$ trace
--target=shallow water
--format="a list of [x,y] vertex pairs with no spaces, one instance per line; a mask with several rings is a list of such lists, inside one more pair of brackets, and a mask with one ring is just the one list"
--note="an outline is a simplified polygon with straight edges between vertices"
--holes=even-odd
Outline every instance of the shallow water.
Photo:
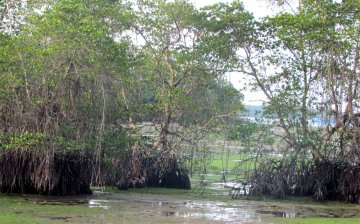
[[[27,198],[35,203],[44,205],[51,204],[80,204],[91,209],[96,208],[102,211],[91,217],[78,216],[70,217],[55,217],[56,219],[66,222],[73,223],[104,223],[108,224],[117,223],[219,223],[269,223],[267,218],[272,217],[294,218],[297,217],[360,217],[360,210],[358,206],[349,207],[345,209],[340,206],[333,207],[326,205],[306,205],[286,203],[242,200],[230,200],[224,201],[218,200],[194,199],[172,195],[159,195],[139,193],[132,193],[125,191],[122,193],[110,193],[94,192],[94,195],[81,197],[52,197],[32,196]],[[51,219],[55,218],[49,217]]]
[[228,202],[200,200],[177,199],[172,196],[140,194],[103,194],[96,192],[94,196],[96,198],[89,200],[89,207],[98,206],[107,210],[119,211],[116,213],[112,213],[112,220],[121,220],[128,223],[135,221],[145,223],[151,222],[176,223],[262,223],[262,214],[255,211],[253,206],[251,206],[247,201]]

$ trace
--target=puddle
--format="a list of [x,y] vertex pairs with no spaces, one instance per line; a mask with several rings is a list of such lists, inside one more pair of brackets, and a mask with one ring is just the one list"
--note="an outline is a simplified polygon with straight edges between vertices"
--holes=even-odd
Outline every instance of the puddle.
[[[136,194],[133,193],[129,194],[123,193],[125,194],[102,195],[94,195],[95,199],[90,199],[88,204],[89,208],[97,207],[109,211],[117,211],[112,216],[116,216],[126,220],[128,223],[135,222],[148,222],[144,220],[160,219],[165,223],[169,222],[182,223],[261,223],[261,216],[246,202],[234,201],[235,205],[228,202],[218,202],[202,200],[183,200],[174,198],[170,196],[158,195]],[[153,223],[157,222],[149,221]]]
[[170,211],[164,211],[163,210],[162,215],[167,216],[176,216],[174,215],[179,216],[179,213],[178,212]]
[[[299,217],[360,217],[360,207],[342,208],[338,206],[337,209],[330,206],[308,205],[304,205],[275,202],[237,200],[223,201],[219,200],[215,201],[185,198],[181,199],[175,196],[167,195],[158,195],[126,192],[122,193],[109,193],[105,194],[98,192],[94,192],[95,195],[83,197],[52,197],[32,196],[27,198],[35,203],[44,205],[53,204],[61,204],[68,205],[77,204],[88,207],[89,209],[100,208],[103,212],[99,215],[93,217],[92,223],[190,223],[251,223],[267,223],[266,219],[270,217],[294,218]],[[215,183],[210,186],[218,189],[219,192],[227,186],[225,184]],[[67,223],[71,217],[65,216],[50,217],[50,219],[62,220]],[[78,217],[70,220],[75,223],[86,223],[83,217]],[[226,183],[230,185],[234,183]]]
[[106,200],[102,200],[90,199],[88,203],[89,204],[89,208],[99,208],[108,209],[111,207],[103,204],[105,204],[109,202]]
[[213,194],[215,195],[219,195],[219,193],[223,195],[244,195],[248,195],[250,190],[251,185],[247,185],[245,186],[239,183],[233,182],[215,182],[210,184],[209,189],[213,190]]
[[64,221],[65,222],[69,222],[69,220],[73,217],[52,217],[49,219],[55,220]]
[[297,214],[294,212],[277,211],[271,211],[261,210],[256,211],[261,214],[267,214],[272,215],[276,217],[290,218],[294,218],[297,217]]
[[[309,205],[298,205],[286,203],[265,202],[240,200],[220,201],[194,200],[185,200],[177,199],[173,197],[165,195],[129,194],[116,194],[108,196],[107,200],[98,200],[97,206],[106,209],[112,209],[124,212],[123,216],[128,217],[134,215],[150,216],[155,217],[164,217],[168,220],[176,220],[181,223],[196,223],[200,220],[218,223],[267,223],[263,221],[270,216],[287,218],[304,217],[359,217],[359,209],[340,209],[335,210],[328,206],[320,207],[316,209]],[[215,184],[214,187],[220,187]]]

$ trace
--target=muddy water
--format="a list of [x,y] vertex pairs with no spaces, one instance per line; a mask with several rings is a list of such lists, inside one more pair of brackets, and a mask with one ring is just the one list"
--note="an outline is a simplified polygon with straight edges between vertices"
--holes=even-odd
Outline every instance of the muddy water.
[[294,218],[297,217],[359,217],[359,207],[352,207],[344,209],[338,206],[335,208],[331,206],[309,205],[299,205],[286,203],[250,201],[242,200],[216,201],[196,199],[181,199],[179,197],[168,195],[159,195],[135,193],[107,193],[95,192],[94,195],[88,197],[57,199],[50,200],[42,198],[34,198],[35,202],[41,204],[82,204],[90,209],[97,208],[102,210],[102,212],[92,217],[67,217],[68,221],[72,223],[104,223],[108,224],[119,223],[215,223],[269,223],[267,218],[272,217]]
[[[170,196],[142,195],[135,194],[128,195],[113,195],[105,200],[108,200],[105,204],[112,208],[122,208],[125,212],[124,216],[128,218],[132,216],[140,216],[143,218],[158,217],[162,217],[163,220],[167,222],[186,223],[261,223],[261,217],[262,215],[256,212],[249,202],[229,202],[198,200],[193,200],[175,199]],[[123,204],[118,204],[119,200],[123,202]]]
[[178,199],[171,196],[140,194],[104,194],[96,192],[93,197],[88,202],[88,207],[100,207],[107,211],[107,215],[104,219],[104,223],[191,223],[263,223],[261,219],[263,215],[254,211],[254,209],[246,203],[236,205],[232,203],[225,202],[200,200]]

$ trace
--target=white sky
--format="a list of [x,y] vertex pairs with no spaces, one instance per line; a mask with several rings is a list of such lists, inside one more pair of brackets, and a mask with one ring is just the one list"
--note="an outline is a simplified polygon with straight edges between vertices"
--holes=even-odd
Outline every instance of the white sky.
[[[242,0],[246,9],[254,14],[255,17],[258,18],[271,14],[273,11],[268,1],[267,3],[266,0]],[[188,0],[191,2],[197,7],[202,7],[207,5],[211,5],[219,2],[228,3],[233,1],[231,0]]]
[[[275,10],[266,0],[242,0],[244,4],[246,10],[247,10],[253,14],[255,18],[260,18],[265,16],[274,14]],[[251,105],[261,105],[266,98],[264,94],[261,92],[240,91],[244,94],[244,104]],[[238,73],[232,73],[228,75],[229,82],[230,80],[233,86],[239,90],[243,88],[246,84],[245,75]],[[221,2],[225,3],[232,2],[232,0],[188,0],[191,2],[197,7],[201,7]]]

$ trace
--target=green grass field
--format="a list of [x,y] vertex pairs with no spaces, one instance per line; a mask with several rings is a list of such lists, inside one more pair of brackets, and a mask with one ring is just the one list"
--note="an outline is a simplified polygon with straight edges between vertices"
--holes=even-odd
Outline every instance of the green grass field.
[[360,218],[270,218],[266,220],[270,223],[277,224],[359,224],[360,222]]
[[96,217],[101,215],[104,211],[104,210],[97,208],[93,208],[89,209],[88,205],[82,204],[73,203],[63,204],[52,204],[50,201],[48,204],[38,203],[28,198],[34,197],[30,196],[10,195],[0,194],[0,223],[3,224],[41,224],[54,223],[54,224],[67,222],[67,220],[71,219],[76,220],[76,218],[79,218],[90,221],[87,223],[91,223],[91,220],[96,219]]
[[[249,155],[242,153],[235,152],[231,151],[226,151],[223,153],[215,151],[216,152],[211,152],[211,154],[204,160],[199,159],[197,166],[193,170],[193,174],[192,178],[195,180],[200,179],[211,182],[218,182],[222,181],[223,173],[227,181],[228,180],[232,180],[238,177],[239,170],[250,170],[254,168],[255,164]],[[206,165],[202,166],[200,165],[201,163]],[[207,172],[203,171],[205,166],[206,171]]]

